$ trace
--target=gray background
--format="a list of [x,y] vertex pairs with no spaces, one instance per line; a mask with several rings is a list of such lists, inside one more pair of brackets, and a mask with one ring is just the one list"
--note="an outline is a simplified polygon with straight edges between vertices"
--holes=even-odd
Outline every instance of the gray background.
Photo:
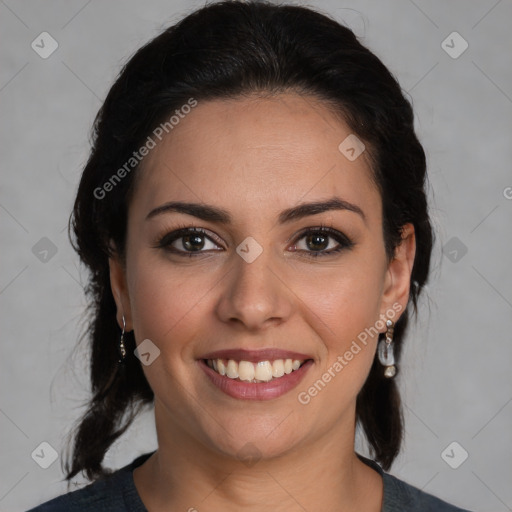
[[[403,452],[392,469],[392,474],[458,505],[481,511],[512,511],[512,390],[511,381],[512,283],[511,256],[512,180],[511,165],[512,103],[512,4],[511,0],[453,1],[390,0],[382,1],[325,1],[309,3],[347,23],[395,74],[412,99],[416,111],[417,129],[429,157],[431,211],[438,235],[431,279],[416,328],[410,332],[400,382],[405,403],[406,439]],[[0,0],[0,99],[2,162],[0,217],[2,233],[2,261],[0,273],[1,349],[0,445],[2,456],[0,472],[0,511],[21,511],[66,490],[58,460],[43,470],[30,456],[44,440],[62,455],[67,430],[78,417],[88,393],[84,345],[75,350],[85,303],[81,287],[84,277],[67,239],[66,226],[80,172],[88,153],[88,137],[93,118],[123,62],[138,47],[203,2],[182,0],[120,1],[40,1]],[[156,445],[152,416],[148,413],[111,449],[106,462],[118,468]],[[43,30],[49,32],[60,46],[48,59],[42,59],[30,46]],[[470,44],[458,58],[451,58],[440,45],[455,30]],[[461,461],[461,448],[444,451],[455,440],[470,456],[455,470],[440,455],[447,452],[452,465]],[[447,41],[454,52],[461,49],[461,40]]]

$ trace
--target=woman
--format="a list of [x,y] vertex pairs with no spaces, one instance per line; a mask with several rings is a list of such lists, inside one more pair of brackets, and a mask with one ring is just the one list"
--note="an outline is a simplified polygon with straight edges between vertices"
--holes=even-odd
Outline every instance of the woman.
[[[96,483],[35,508],[39,511],[78,510],[345,511],[459,510],[385,473],[399,453],[403,427],[396,375],[408,318],[428,277],[432,235],[425,194],[425,156],[413,130],[413,112],[394,78],[376,56],[360,44],[350,30],[310,9],[254,2],[221,2],[199,9],[140,49],[123,69],[96,119],[94,146],[79,187],[72,218],[75,248],[91,272],[88,290],[94,311],[90,329],[93,397],[77,431],[67,477],[83,472]],[[109,476],[102,466],[104,455],[144,405],[154,403],[159,448]],[[362,428],[375,462],[359,455],[353,450],[356,424]]]

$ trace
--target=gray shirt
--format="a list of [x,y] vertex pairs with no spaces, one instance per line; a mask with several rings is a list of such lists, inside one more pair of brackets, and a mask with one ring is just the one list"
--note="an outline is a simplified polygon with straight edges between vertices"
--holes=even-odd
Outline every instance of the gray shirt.
[[[132,463],[104,478],[97,481],[79,490],[63,495],[32,509],[29,512],[147,512],[134,484],[133,475],[133,470],[144,463],[153,453],[147,453],[135,459]],[[361,457],[359,458],[382,475],[384,487],[384,492],[382,512],[469,512],[448,504],[431,495],[424,492],[384,472],[378,464],[368,459]]]

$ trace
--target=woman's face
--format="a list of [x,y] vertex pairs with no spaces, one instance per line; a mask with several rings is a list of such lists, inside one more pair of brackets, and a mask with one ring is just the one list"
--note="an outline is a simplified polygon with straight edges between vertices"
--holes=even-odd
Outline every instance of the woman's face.
[[[397,318],[407,302],[415,239],[409,225],[405,231],[406,238],[389,264],[384,250],[381,197],[372,180],[366,152],[354,159],[359,149],[350,138],[339,148],[352,131],[317,100],[288,93],[269,98],[249,98],[200,102],[146,157],[129,210],[125,267],[116,259],[111,260],[112,288],[118,304],[118,320],[124,312],[128,330],[133,328],[138,345],[145,340],[143,368],[154,394],[159,433],[164,429],[196,442],[202,447],[234,457],[250,450],[265,458],[278,455],[336,432],[351,433],[354,425],[356,397],[367,376],[376,352],[377,332],[385,332],[383,318]],[[183,228],[193,228],[201,232],[183,233]]]

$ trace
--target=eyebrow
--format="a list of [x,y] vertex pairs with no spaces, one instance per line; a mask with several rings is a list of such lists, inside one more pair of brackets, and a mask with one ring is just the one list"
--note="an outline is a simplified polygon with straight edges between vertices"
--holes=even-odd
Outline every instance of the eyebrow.
[[[177,201],[171,201],[160,206],[150,211],[146,218],[148,220],[162,214],[173,212],[181,213],[191,215],[206,221],[217,222],[223,224],[230,224],[232,221],[232,216],[225,210],[214,206],[201,203],[193,203]],[[356,213],[366,222],[366,218],[364,213],[360,207],[338,197],[334,197],[326,201],[303,203],[291,208],[287,209],[280,213],[278,220],[279,224],[285,224],[305,217],[322,213],[327,211],[340,210],[350,211]]]

